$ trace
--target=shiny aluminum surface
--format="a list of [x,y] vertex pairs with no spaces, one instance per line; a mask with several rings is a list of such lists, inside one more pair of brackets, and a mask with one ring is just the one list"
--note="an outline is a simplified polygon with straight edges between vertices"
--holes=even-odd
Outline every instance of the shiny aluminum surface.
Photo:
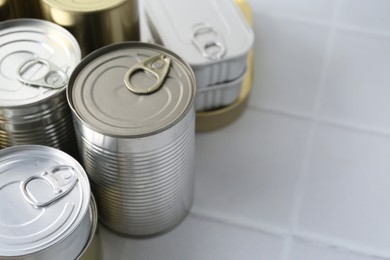
[[22,144],[39,144],[51,146],[70,152],[75,145],[72,127],[71,114],[66,99],[65,90],[67,82],[74,68],[81,59],[81,53],[77,42],[71,34],[56,24],[46,21],[35,19],[17,19],[0,22],[0,121],[0,148]]
[[211,85],[234,80],[241,76],[244,72],[247,66],[247,56],[249,51],[253,44],[254,36],[252,29],[249,27],[240,11],[233,1],[217,0],[202,0],[192,1],[170,0],[145,0],[144,6],[144,10],[147,17],[147,22],[154,42],[161,44],[173,50],[190,64],[194,71],[197,82],[198,89]]
[[198,89],[197,90],[195,102],[195,107],[196,111],[205,111],[218,109],[229,105],[233,103],[239,98],[242,84],[246,74],[246,70],[243,75],[236,79],[231,81],[213,85]]
[[[85,58],[76,69],[71,78],[67,94],[73,113],[82,161],[91,181],[91,186],[97,201],[100,221],[114,231],[131,236],[148,236],[167,231],[179,223],[187,215],[192,203],[192,198],[195,118],[194,109],[195,82],[191,68],[178,56],[162,47],[144,43],[123,43],[105,47]],[[169,70],[160,88],[149,93],[137,93],[127,88],[124,79],[133,66],[149,60],[161,54],[170,59]],[[136,86],[150,86],[154,83],[149,74],[137,73],[129,79]],[[161,60],[157,60],[160,65]]]
[[43,17],[48,20],[58,24],[70,31],[77,39],[81,47],[84,56],[95,50],[106,45],[124,41],[139,40],[139,25],[138,0],[107,0],[85,1],[63,0],[39,0],[42,9]]
[[1,210],[0,221],[1,225],[0,234],[0,259],[75,259],[87,244],[92,225],[89,208],[91,193],[88,179],[84,170],[76,160],[67,154],[59,150],[45,146],[26,145],[7,148],[0,151],[0,206]]

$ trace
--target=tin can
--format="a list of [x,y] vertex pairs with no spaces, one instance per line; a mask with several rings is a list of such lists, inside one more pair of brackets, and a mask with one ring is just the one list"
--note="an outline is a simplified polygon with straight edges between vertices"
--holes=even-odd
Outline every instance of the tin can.
[[[254,70],[254,51],[252,47],[248,55],[248,66],[246,74],[243,81],[239,97],[235,102],[230,105],[226,107],[214,110],[208,111],[198,111],[196,114],[196,131],[201,132],[211,131],[219,129],[225,127],[229,125],[240,117],[245,110],[247,106],[248,101],[252,87]],[[253,16],[251,7],[246,0],[234,0],[235,4],[239,7],[249,25],[253,28]]]
[[246,69],[245,72],[238,78],[234,80],[227,82],[217,84],[203,88],[198,89],[195,102],[195,107],[196,111],[208,111],[222,108],[227,106],[233,103],[237,100],[240,94],[242,84],[244,80],[246,73]]
[[72,74],[67,92],[68,101],[71,107],[82,161],[91,181],[91,186],[97,201],[100,221],[113,231],[132,236],[147,236],[154,235],[167,231],[177,225],[187,214],[192,204],[193,190],[193,173],[195,125],[194,98],[196,89],[194,76],[190,66],[174,53],[160,46],[137,42],[125,42],[104,47],[85,57]]
[[71,73],[82,57],[77,42],[71,34],[56,24],[47,21],[35,19],[15,19],[6,21],[0,23],[0,64],[1,68],[0,79],[0,149],[16,145],[33,144],[45,145],[60,149],[75,156],[77,152],[70,109],[67,103],[65,89]]
[[[206,95],[216,102],[207,106],[213,109],[221,106],[219,95],[228,96],[232,94],[232,85],[237,85],[237,81],[243,79],[247,66],[247,58],[254,40],[254,34],[236,5],[232,1],[220,0],[199,0],[195,1],[163,0],[157,1],[145,0],[144,9],[149,33],[146,29],[147,37],[155,42],[175,51],[187,61],[194,71],[199,93],[196,98],[202,99]],[[240,91],[235,91],[236,95],[229,104],[238,99]],[[197,111],[201,111],[206,108],[201,105]],[[226,83],[226,89],[220,86]]]
[[50,260],[55,259],[64,260],[75,259],[85,247],[90,237],[92,225],[90,211],[90,188],[88,179],[84,170],[76,160],[67,154],[57,149],[45,146],[33,145],[9,147],[0,151],[0,213],[1,232],[0,237],[0,259],[16,259],[31,260],[35,259]]
[[43,17],[62,26],[70,31],[77,39],[81,47],[83,56],[103,46],[118,42],[134,40],[139,40],[139,21],[138,0],[101,0],[97,1],[53,0],[40,0],[40,4],[42,9]]

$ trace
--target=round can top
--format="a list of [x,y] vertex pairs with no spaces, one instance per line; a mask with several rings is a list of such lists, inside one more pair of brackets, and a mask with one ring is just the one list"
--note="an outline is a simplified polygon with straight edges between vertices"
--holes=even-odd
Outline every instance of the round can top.
[[77,66],[72,75],[67,89],[68,101],[73,111],[83,123],[93,130],[102,134],[117,137],[134,137],[145,136],[160,132],[172,126],[189,112],[192,107],[195,94],[195,82],[194,75],[190,66],[174,53],[160,46],[147,43],[135,42],[124,42],[103,47],[89,55]]
[[109,10],[129,1],[134,1],[132,0],[43,0],[43,2],[52,7],[58,9],[65,11],[80,12],[93,12],[100,11]]
[[57,94],[65,89],[71,73],[81,59],[81,53],[79,45],[73,36],[65,29],[51,22],[37,19],[16,19],[0,22],[0,107],[17,107],[32,104],[43,100]]
[[31,145],[9,147],[0,151],[0,257],[6,257],[30,255],[45,250],[62,241],[76,229],[87,214],[91,196],[89,183],[85,172],[77,161],[62,151],[47,146]]

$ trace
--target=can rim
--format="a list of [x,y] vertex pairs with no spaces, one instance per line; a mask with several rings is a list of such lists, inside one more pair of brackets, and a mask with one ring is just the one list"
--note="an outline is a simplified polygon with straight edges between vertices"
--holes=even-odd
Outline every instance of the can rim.
[[[85,126],[94,131],[103,135],[118,138],[135,138],[149,136],[162,132],[172,127],[189,113],[193,109],[196,92],[196,82],[194,73],[190,65],[181,57],[167,48],[160,45],[150,43],[133,41],[125,41],[125,42],[110,44],[96,50],[84,57],[74,70],[69,80],[68,86],[66,89],[66,94],[67,100],[73,115]],[[191,89],[191,99],[187,106],[180,115],[166,125],[152,131],[145,131],[144,133],[136,134],[115,134],[107,132],[86,122],[76,109],[74,105],[72,92],[74,85],[74,83],[84,68],[91,62],[102,55],[109,53],[116,50],[126,49],[126,46],[134,46],[141,48],[160,50],[170,55],[180,62],[182,66],[187,73],[193,86]]]
[[[78,63],[81,59],[81,50],[79,44],[75,38],[68,30],[61,26],[55,23],[45,20],[34,18],[20,18],[16,19],[12,19],[3,21],[0,22],[0,30],[10,28],[13,26],[17,26],[23,24],[40,23],[52,28],[61,33],[69,39],[76,48],[75,49],[76,52],[73,52],[76,57]],[[0,104],[0,109],[7,108],[27,108],[36,105],[38,105],[48,100],[64,94],[69,83],[69,81],[66,85],[59,90],[55,92],[51,95],[46,97],[43,99],[32,102],[26,104],[6,106]]]
[[[3,148],[5,149],[0,150],[0,154],[3,155],[12,154],[10,153],[16,152],[32,150],[39,150],[47,152],[54,152],[62,156],[66,157],[74,163],[78,168],[83,170],[85,176],[87,181],[84,183],[88,186],[84,187],[90,195],[92,194],[90,191],[90,186],[87,174],[84,169],[78,161],[68,154],[58,149],[43,145],[38,145],[32,144],[34,145],[20,145],[9,147]],[[88,211],[90,211],[90,204],[93,196],[88,196],[88,200],[82,205],[85,210],[80,214],[79,221],[69,229],[62,233],[57,239],[50,243],[50,247],[43,247],[33,252],[29,252],[25,253],[15,256],[9,256],[12,257],[19,257],[28,256],[32,254],[38,254],[49,251],[57,245],[59,245],[65,241],[76,232],[82,223],[85,218],[87,214],[92,214]]]

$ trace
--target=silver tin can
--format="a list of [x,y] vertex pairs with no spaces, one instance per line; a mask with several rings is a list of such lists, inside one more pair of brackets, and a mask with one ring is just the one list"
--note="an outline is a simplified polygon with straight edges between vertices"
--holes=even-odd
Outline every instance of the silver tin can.
[[55,259],[64,260],[75,259],[85,247],[90,236],[92,224],[89,210],[91,193],[88,179],[83,167],[72,157],[57,149],[45,146],[31,145],[9,147],[0,151],[0,221],[1,225],[0,234],[0,259],[21,259],[32,260],[39,259],[44,260]]
[[212,85],[234,80],[240,77],[246,71],[248,53],[253,45],[254,37],[253,31],[236,5],[233,1],[219,0],[210,0],[185,1],[179,0],[145,0],[143,6],[149,28],[155,42],[173,50],[190,64],[195,74],[198,89]]
[[71,73],[82,57],[77,41],[71,34],[61,27],[51,22],[35,19],[17,19],[0,22],[0,65],[1,69],[0,78],[0,149],[15,145],[36,144],[45,145],[60,149],[73,155],[77,152],[70,109],[67,103],[65,89]]
[[104,47],[86,57],[77,67],[71,77],[67,95],[72,111],[82,161],[91,181],[92,189],[96,198],[99,211],[99,220],[111,229],[119,233],[132,236],[148,236],[167,231],[177,225],[187,214],[192,204],[193,191],[194,145],[195,129],[194,96],[196,90],[194,76],[190,66],[174,53],[160,46],[145,43],[127,42]]
[[241,76],[234,80],[230,81],[209,86],[206,88],[201,88],[197,89],[197,92],[195,102],[195,107],[196,111],[208,111],[222,108],[227,106],[235,102],[238,98],[240,96],[241,88],[243,82],[247,72],[246,70]]

